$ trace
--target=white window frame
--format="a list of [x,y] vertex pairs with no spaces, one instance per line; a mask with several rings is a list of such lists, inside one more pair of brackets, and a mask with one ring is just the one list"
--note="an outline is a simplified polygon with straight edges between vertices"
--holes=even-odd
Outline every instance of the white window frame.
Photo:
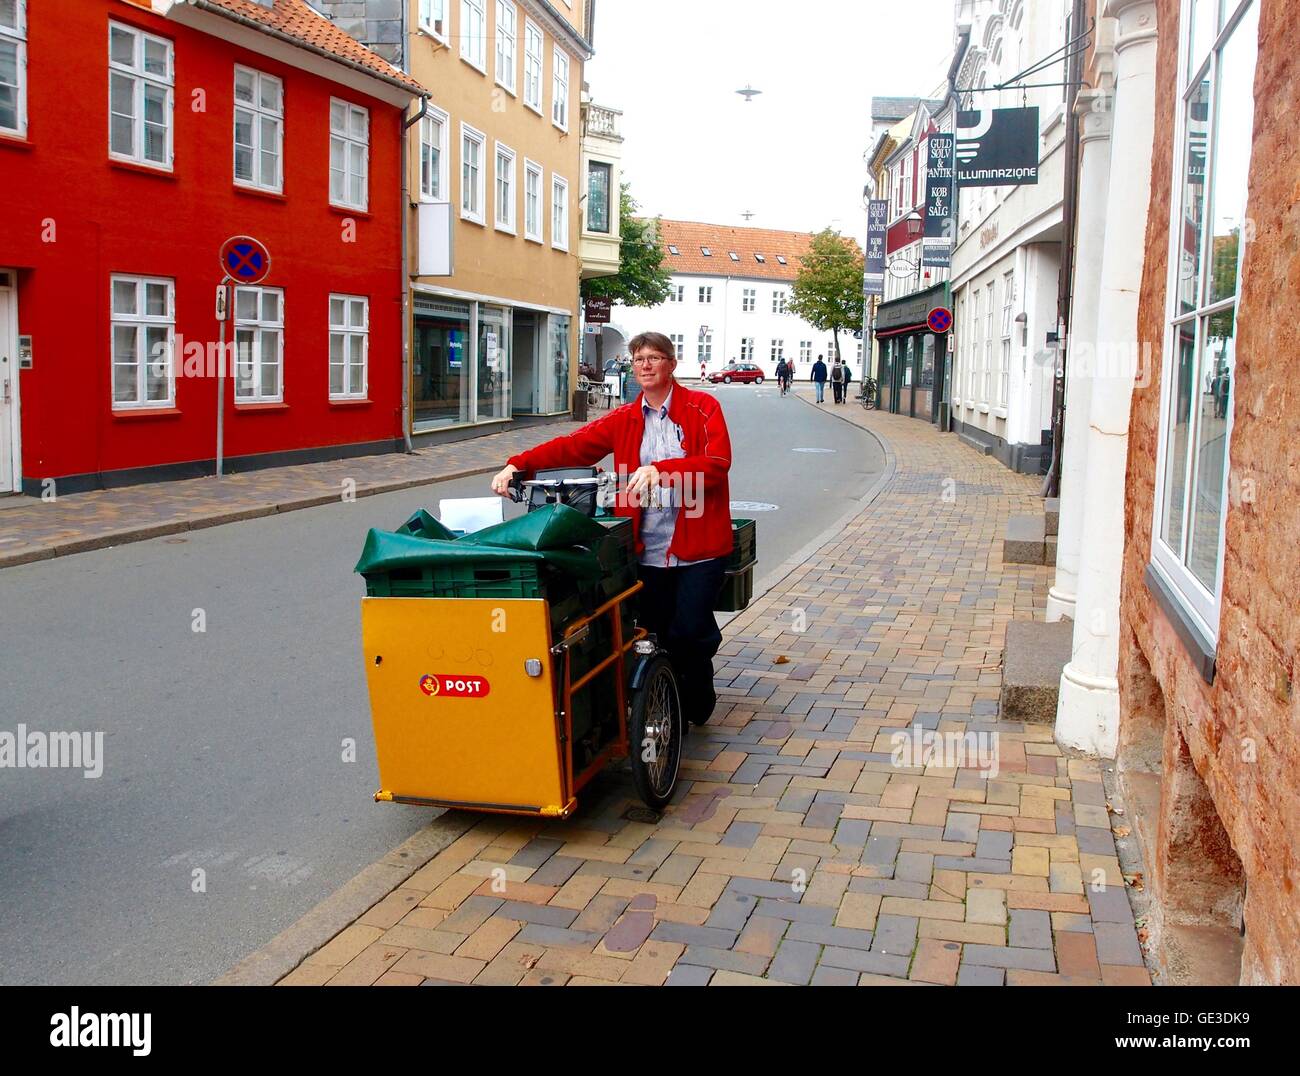
[[668,300],[669,303],[684,303],[684,285],[678,284],[670,284]]
[[788,294],[782,289],[774,289],[772,297],[772,314],[783,315],[788,312]]
[[[114,274],[110,276],[110,376],[109,383],[111,407],[113,411],[173,409],[175,405],[174,337],[175,333],[175,280],[169,278]],[[114,375],[118,366],[116,348],[117,329],[125,324],[135,328],[136,394],[131,401],[116,400]],[[167,397],[161,400],[147,400],[147,370],[150,358],[144,345],[147,328],[165,327],[167,331],[166,357],[167,369]],[[166,309],[165,315],[151,315],[143,313],[145,290],[149,285],[166,287]],[[130,282],[135,286],[135,313],[117,312],[114,307],[116,284]]]
[[[495,230],[505,232],[513,235],[517,234],[517,213],[518,191],[516,183],[517,167],[515,150],[496,140],[494,154],[494,205],[493,222]],[[502,162],[504,158],[507,165],[506,176],[502,176]],[[503,177],[506,188],[503,192]],[[502,208],[506,218],[502,219]]]
[[[367,296],[331,293],[329,297],[329,349],[327,356],[329,371],[328,386],[332,386],[334,368],[338,366],[342,368],[344,389],[340,393],[328,388],[329,400],[359,400],[368,398],[368,362],[369,300]],[[359,391],[349,391],[350,373],[355,364],[351,360],[351,341],[358,336],[361,340],[361,387]],[[342,338],[342,363],[336,363],[333,358],[333,342],[336,337]],[[334,306],[337,301],[344,304],[344,317],[342,321],[335,321]],[[357,325],[354,318],[357,303],[361,304],[361,325]]]
[[15,127],[0,126],[0,134],[22,138],[26,137],[28,123],[27,110],[27,43],[26,0],[17,0],[15,11],[15,24],[11,26],[0,25],[0,43],[12,46],[15,51],[16,80],[15,89]]
[[996,303],[995,282],[990,282],[987,289],[987,300],[985,314],[984,351],[980,392],[980,410],[987,413],[991,404],[993,351],[994,337],[994,311]]
[[523,100],[525,105],[539,115],[543,115],[544,88],[543,83],[544,71],[543,52],[545,39],[542,31],[531,19],[525,18],[524,47],[524,71]]
[[512,0],[496,0],[495,25],[495,82],[509,92],[512,96],[516,96],[518,60],[518,12]]
[[[1195,514],[1192,496],[1200,465],[1198,409],[1194,404],[1187,431],[1187,464],[1180,544],[1185,554],[1170,547],[1163,539],[1169,429],[1178,395],[1177,363],[1180,330],[1189,323],[1193,328],[1194,350],[1192,392],[1199,396],[1204,378],[1204,323],[1217,314],[1233,310],[1234,334],[1238,329],[1242,259],[1250,244],[1239,241],[1236,288],[1232,297],[1211,301],[1206,289],[1215,267],[1213,219],[1222,81],[1223,50],[1236,33],[1252,2],[1258,7],[1260,0],[1228,0],[1221,22],[1216,9],[1210,45],[1193,69],[1190,53],[1191,10],[1189,0],[1180,4],[1177,88],[1172,153],[1172,176],[1182,177],[1188,148],[1187,104],[1203,74],[1212,84],[1205,154],[1204,214],[1200,254],[1200,271],[1191,310],[1181,310],[1185,183],[1176,183],[1171,198],[1159,422],[1151,533],[1151,564],[1206,640],[1217,648],[1223,584],[1230,462],[1226,460],[1219,497],[1220,510],[1214,588],[1207,587],[1189,566]],[[1235,376],[1226,415],[1225,442],[1230,447],[1234,429]],[[1247,205],[1240,206],[1244,221]]]
[[[460,57],[468,64],[485,75],[487,74],[487,23],[486,0],[460,0]],[[478,34],[472,32],[475,20],[478,25]]]
[[569,100],[571,69],[571,62],[567,53],[556,44],[553,48],[552,122],[554,126],[567,133],[569,129]]
[[[284,289],[259,286],[235,286],[231,315],[236,352],[235,361],[234,392],[236,404],[282,403],[284,395],[285,314]],[[277,373],[277,392],[273,394],[265,393],[262,386],[263,352],[263,336],[267,333],[275,333],[278,342],[276,359]],[[254,336],[254,357],[252,361],[252,393],[241,392],[241,380],[238,373],[242,358],[238,350],[238,338],[240,330],[251,330]],[[258,317],[254,319],[239,318],[238,311],[240,294],[254,292],[258,294]],[[279,320],[263,319],[263,297],[268,294],[277,294]]]
[[755,337],[742,337],[740,349],[740,361],[750,363],[754,361],[755,342]]
[[[545,219],[543,215],[541,197],[543,188],[544,170],[541,164],[525,157],[524,186],[524,236],[526,240],[542,244],[544,240]],[[531,222],[529,216],[529,183],[535,179],[534,204],[535,211]]]
[[[109,98],[108,104],[109,158],[171,173],[174,165],[174,99],[175,65],[174,43],[171,39],[148,33],[131,26],[110,20],[108,40]],[[112,84],[114,77],[131,79],[132,85],[132,153],[125,153],[112,149]],[[166,161],[158,161],[145,157],[145,94],[149,87],[164,89]],[[145,71],[144,52],[149,43],[165,46],[167,71],[164,76]],[[115,32],[129,35],[134,41],[132,65],[119,64],[112,59],[112,39]]]
[[[449,30],[447,11],[448,0],[419,0],[419,5],[417,17],[419,29],[445,44],[448,40]],[[441,30],[437,27],[441,22]]]
[[1014,348],[1013,337],[1015,327],[1014,312],[1014,303],[1016,295],[1014,269],[1003,274],[1003,297],[1000,354],[994,391],[994,407],[1004,418],[1008,406],[1010,370]]
[[[330,175],[329,186],[330,204],[336,207],[364,212],[368,209],[370,114],[369,109],[340,98],[330,98]],[[344,168],[342,173],[344,182],[343,198],[336,196],[334,154],[336,145],[342,146],[344,155]],[[354,150],[360,148],[363,165],[360,175],[362,191],[360,201],[350,200],[350,181],[359,174],[354,170],[355,159]],[[364,139],[353,133],[353,120],[358,116],[364,117],[365,125]],[[340,129],[335,123],[336,107],[344,110],[344,126]]]
[[[284,85],[280,78],[247,66],[236,64],[234,68],[234,86],[237,94],[240,74],[251,76],[254,98],[252,102],[241,101],[236,95],[233,106],[232,153],[232,175],[237,186],[279,194],[283,192],[284,162]],[[234,132],[237,128],[238,114],[242,111],[251,115],[252,144],[249,148],[252,155],[254,178],[244,180],[237,173],[237,150]],[[263,142],[263,127],[266,120],[274,123],[275,143],[273,150],[276,162],[276,174],[273,183],[266,183],[259,174],[263,153],[268,152]],[[280,107],[274,110],[263,105],[263,83],[274,83]]]
[[975,406],[978,393],[978,368],[981,352],[980,336],[982,329],[982,288],[972,286],[973,302],[973,315],[971,320],[970,349],[968,375],[967,406]]
[[742,313],[756,312],[756,300],[757,288],[744,288],[742,291]]
[[684,334],[675,333],[670,335],[670,340],[674,349],[674,357],[680,360],[684,358],[685,342],[685,338]]
[[811,341],[801,341],[799,358],[801,362],[807,363],[812,361],[812,353],[813,345]]
[[707,365],[712,360],[713,342],[713,331],[705,333],[699,333],[697,337],[697,361]]
[[[461,219],[482,225],[486,225],[485,206],[487,160],[486,161],[487,138],[484,133],[462,121],[461,128],[460,213]],[[466,173],[469,166],[469,156],[466,151],[467,143],[472,143],[479,147],[477,177],[472,188],[468,186]],[[466,195],[472,190],[475,207],[468,206]]]
[[712,286],[700,285],[697,292],[697,296],[699,304],[712,304],[713,289]]
[[[420,197],[423,202],[446,202],[450,200],[450,161],[449,134],[451,126],[449,115],[441,109],[429,104],[426,115],[421,119],[420,136]],[[427,168],[427,149],[434,145],[428,134],[436,123],[440,132],[436,148],[438,156],[436,169]],[[431,175],[437,187],[435,192],[429,182]]]
[[[568,181],[562,177],[552,173],[551,194],[552,248],[564,251],[569,251],[569,224],[570,220],[569,203],[569,188]],[[562,213],[562,221],[557,222],[556,217],[557,209]],[[557,201],[556,194],[562,190],[562,198]]]
[[773,363],[779,362],[784,356],[784,339],[771,338],[770,356]]

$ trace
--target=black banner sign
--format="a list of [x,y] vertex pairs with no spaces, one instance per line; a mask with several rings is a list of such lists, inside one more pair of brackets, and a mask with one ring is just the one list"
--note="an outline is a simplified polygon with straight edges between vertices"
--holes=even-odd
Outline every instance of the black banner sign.
[[957,113],[955,158],[958,187],[1036,185],[1039,181],[1039,109],[1035,107],[961,111]]

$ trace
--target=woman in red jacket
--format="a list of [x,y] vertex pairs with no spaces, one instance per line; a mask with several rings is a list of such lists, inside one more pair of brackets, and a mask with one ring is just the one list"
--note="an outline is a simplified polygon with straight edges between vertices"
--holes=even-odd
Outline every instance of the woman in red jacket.
[[[716,705],[712,660],[722,640],[713,611],[732,544],[728,474],[732,462],[729,435],[720,405],[713,395],[689,389],[673,379],[677,362],[671,341],[660,333],[644,333],[632,339],[629,349],[641,396],[578,430],[514,456],[492,480],[492,491],[506,497],[512,477],[547,469],[597,465],[612,451],[616,472],[631,476],[614,512],[631,518],[643,590],[640,596],[640,621],[670,653],[679,682],[684,715],[698,725],[707,720]],[[653,489],[659,489],[659,507],[649,506]]]

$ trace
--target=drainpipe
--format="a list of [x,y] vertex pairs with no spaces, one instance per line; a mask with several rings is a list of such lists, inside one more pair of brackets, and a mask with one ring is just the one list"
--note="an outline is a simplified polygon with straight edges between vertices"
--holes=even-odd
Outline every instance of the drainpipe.
[[[411,436],[411,381],[412,309],[409,260],[411,206],[409,192],[409,129],[425,117],[428,107],[428,97],[421,97],[419,112],[412,118],[403,117],[401,145],[401,197],[402,227],[401,269],[402,289],[402,338],[401,353],[402,385],[402,416],[401,420],[404,452],[410,455],[414,451]],[[407,41],[404,30],[403,41]]]
[[[1078,190],[1081,149],[1077,100],[1084,67],[1085,49],[1077,48],[1065,68],[1067,87],[1063,207],[1063,240],[1060,263],[1058,293],[1057,350],[1053,391],[1052,426],[1052,458],[1042,491],[1044,496],[1059,497],[1063,462],[1066,395],[1066,369],[1074,279],[1074,266],[1078,224],[1077,219]],[[1085,0],[1072,0],[1071,35],[1078,37],[1086,15]]]

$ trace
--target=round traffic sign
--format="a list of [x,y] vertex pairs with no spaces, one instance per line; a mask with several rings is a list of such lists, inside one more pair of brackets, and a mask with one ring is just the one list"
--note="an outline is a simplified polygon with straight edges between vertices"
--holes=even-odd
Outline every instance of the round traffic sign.
[[271,256],[266,246],[258,240],[248,236],[234,236],[224,242],[219,254],[222,270],[228,278],[239,284],[258,284],[267,278],[271,268]]
[[930,311],[927,321],[927,325],[932,332],[940,334],[948,332],[953,326],[953,316],[947,308],[937,307]]

